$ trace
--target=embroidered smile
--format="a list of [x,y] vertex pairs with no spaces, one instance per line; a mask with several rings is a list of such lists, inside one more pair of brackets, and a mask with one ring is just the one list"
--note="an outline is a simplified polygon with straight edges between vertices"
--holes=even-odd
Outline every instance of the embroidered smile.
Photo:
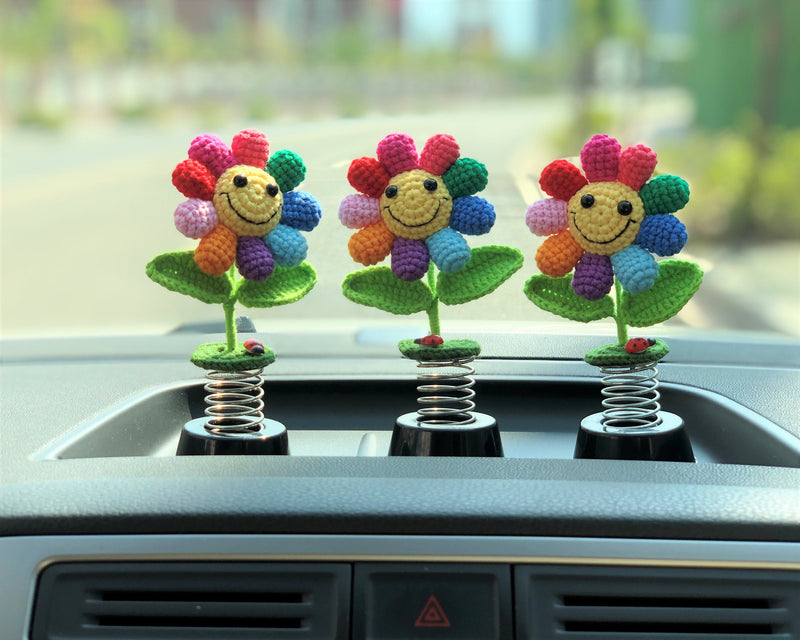
[[408,224],[404,222],[395,216],[393,214],[389,205],[384,206],[384,208],[394,220],[403,226],[410,228],[421,227],[431,223],[438,215],[440,211],[442,202],[444,200],[448,200],[448,198],[444,198],[439,200],[436,210],[433,214],[428,220],[421,223],[415,224]]
[[576,212],[569,211],[573,218],[573,223],[575,227],[583,238],[590,242],[594,244],[608,244],[613,242],[623,235],[631,223],[635,221],[629,218],[626,224],[620,232],[612,238],[608,240],[602,241],[594,240],[585,235],[580,228],[577,223],[576,216],[577,216]]
[[257,222],[250,219],[238,212],[232,204],[231,200],[228,193],[223,193],[226,197],[230,207],[238,217],[247,222],[251,224],[258,225],[263,225],[268,223],[277,215],[281,212],[282,205],[278,207],[276,211],[267,219],[261,222]]

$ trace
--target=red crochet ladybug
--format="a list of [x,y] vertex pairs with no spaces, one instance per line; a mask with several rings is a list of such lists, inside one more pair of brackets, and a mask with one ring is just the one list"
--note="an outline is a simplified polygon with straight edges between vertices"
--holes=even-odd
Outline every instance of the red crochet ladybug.
[[625,351],[628,353],[640,353],[645,351],[656,343],[656,340],[651,338],[631,338],[625,345]]

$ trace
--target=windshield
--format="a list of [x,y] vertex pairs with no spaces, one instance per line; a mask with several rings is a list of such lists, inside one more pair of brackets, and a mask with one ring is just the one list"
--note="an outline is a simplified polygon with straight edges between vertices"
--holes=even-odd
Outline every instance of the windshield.
[[[467,305],[441,308],[442,324],[510,322],[519,327],[559,324],[569,331],[583,328],[535,307],[522,293],[526,279],[539,272],[533,257],[542,240],[525,227],[526,207],[544,196],[538,185],[542,169],[555,158],[575,158],[593,133],[607,133],[625,146],[644,142],[659,154],[658,172],[679,175],[691,185],[691,201],[678,215],[690,236],[680,258],[697,261],[706,272],[701,290],[669,325],[676,330],[765,332],[800,337],[800,197],[800,87],[793,75],[800,66],[800,43],[791,29],[800,21],[800,7],[790,0],[571,0],[300,0],[169,0],[161,3],[142,0],[31,1],[7,3],[2,29],[2,337],[164,333],[184,325],[222,324],[221,309],[163,290],[145,277],[144,267],[156,254],[198,246],[175,230],[173,211],[184,199],[169,178],[195,136],[210,132],[229,142],[239,129],[254,128],[267,133],[272,149],[290,149],[300,155],[309,171],[300,188],[316,196],[323,211],[321,224],[307,236],[309,261],[319,274],[315,289],[299,303],[268,309],[236,309],[252,318],[257,329],[345,324],[426,326],[424,316],[400,317],[352,303],[341,294],[344,276],[361,268],[347,253],[351,233],[336,217],[341,200],[355,191],[346,178],[352,159],[375,155],[377,143],[390,132],[408,133],[419,145],[438,132],[454,135],[463,155],[486,164],[489,184],[479,195],[493,204],[498,218],[490,233],[466,238],[472,247],[491,244],[515,246],[525,255],[523,267],[494,293]],[[613,321],[602,320],[591,328],[614,335]]]

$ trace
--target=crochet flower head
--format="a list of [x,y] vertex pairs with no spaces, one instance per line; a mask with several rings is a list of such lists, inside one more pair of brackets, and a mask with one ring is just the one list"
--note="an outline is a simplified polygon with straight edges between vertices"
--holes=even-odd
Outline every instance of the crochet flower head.
[[430,137],[419,156],[412,138],[403,134],[392,134],[379,141],[376,158],[365,157],[352,161],[348,173],[348,182],[361,193],[346,196],[339,207],[339,220],[350,229],[360,229],[351,237],[348,245],[350,254],[355,261],[367,266],[382,262],[391,252],[391,269],[395,276],[406,281],[418,280],[427,273],[431,260],[442,273],[455,273],[470,261],[470,249],[461,234],[478,235],[488,233],[495,221],[494,207],[488,202],[473,195],[487,186],[488,175],[484,165],[474,160],[460,157],[459,147],[452,136],[441,134]]
[[203,273],[213,276],[221,276],[235,263],[240,273],[245,279],[258,282],[266,280],[273,273],[276,263],[283,267],[293,267],[301,264],[307,255],[307,242],[298,231],[312,231],[319,222],[322,213],[316,200],[305,192],[293,191],[305,177],[305,167],[299,156],[288,150],[277,151],[270,159],[268,140],[264,134],[254,130],[243,130],[235,135],[230,148],[215,135],[200,135],[191,142],[188,153],[189,158],[178,164],[172,175],[173,184],[188,200],[177,207],[174,216],[176,228],[187,237],[201,239],[194,253],[194,260]]
[[656,154],[648,147],[640,144],[622,149],[616,139],[603,135],[595,135],[582,149],[580,158],[583,172],[567,160],[556,160],[544,168],[540,180],[541,188],[552,197],[533,203],[527,211],[526,222],[532,233],[548,237],[536,252],[536,263],[543,274],[556,278],[575,270],[571,283],[575,293],[587,300],[601,300],[610,290],[616,277],[625,291],[636,294],[649,290],[655,283],[659,270],[653,255],[669,256],[681,251],[687,240],[686,228],[672,213],[684,207],[690,198],[688,184],[678,176],[662,175],[649,180],[656,166]]

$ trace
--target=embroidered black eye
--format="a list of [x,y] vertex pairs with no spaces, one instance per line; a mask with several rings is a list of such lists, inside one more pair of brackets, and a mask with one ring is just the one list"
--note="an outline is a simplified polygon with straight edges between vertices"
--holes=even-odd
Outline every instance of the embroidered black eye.
[[582,196],[580,202],[582,207],[587,209],[592,207],[595,201],[594,196],[590,194],[586,194]]
[[241,174],[237,174],[233,179],[233,184],[237,187],[242,188],[240,187],[245,187],[248,183],[247,177]]
[[278,185],[274,183],[271,183],[267,185],[266,190],[269,195],[273,197],[274,197],[279,193],[279,189]]
[[430,192],[435,191],[438,187],[437,181],[431,178],[429,178],[424,181],[423,185],[426,190]]
[[389,198],[393,198],[397,196],[398,192],[398,187],[394,185],[389,185],[385,190],[385,195]]
[[633,210],[632,204],[628,201],[621,201],[617,206],[617,211],[622,215],[626,216],[631,214]]

